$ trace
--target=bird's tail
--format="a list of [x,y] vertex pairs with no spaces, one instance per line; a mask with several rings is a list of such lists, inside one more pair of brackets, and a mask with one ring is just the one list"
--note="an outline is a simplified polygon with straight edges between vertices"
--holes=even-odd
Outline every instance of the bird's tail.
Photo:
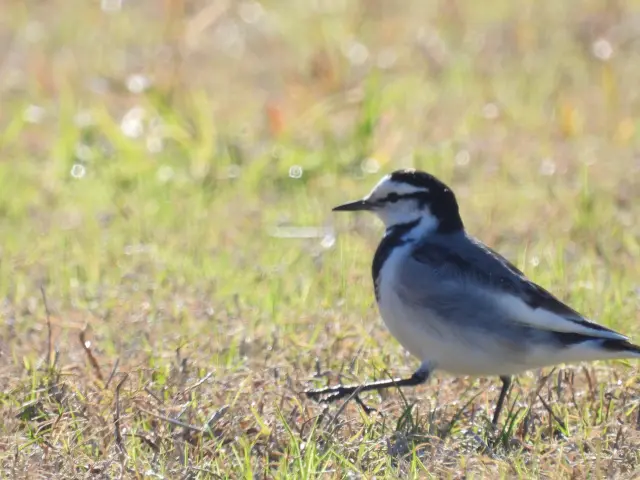
[[640,346],[633,344],[626,340],[610,339],[606,339],[601,342],[601,347],[610,353],[612,357],[619,358],[623,358],[640,357]]

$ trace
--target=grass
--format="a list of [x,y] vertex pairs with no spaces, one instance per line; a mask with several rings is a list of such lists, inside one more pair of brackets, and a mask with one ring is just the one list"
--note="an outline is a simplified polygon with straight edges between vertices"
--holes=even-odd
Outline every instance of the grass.
[[455,378],[440,374],[422,388],[362,396],[379,412],[367,417],[355,402],[327,407],[309,401],[299,392],[312,386],[409,374],[417,365],[390,336],[378,318],[371,287],[370,262],[382,228],[369,216],[333,217],[330,207],[365,194],[382,174],[409,164],[437,174],[457,191],[467,229],[516,262],[530,276],[599,322],[640,339],[640,213],[638,9],[632,2],[468,2],[318,1],[314,2],[84,1],[7,2],[0,24],[0,387],[0,464],[3,478],[499,478],[635,478],[639,469],[639,374],[636,362],[607,362],[559,367],[521,376],[512,391],[498,432],[490,432],[489,421],[500,383],[495,379]]

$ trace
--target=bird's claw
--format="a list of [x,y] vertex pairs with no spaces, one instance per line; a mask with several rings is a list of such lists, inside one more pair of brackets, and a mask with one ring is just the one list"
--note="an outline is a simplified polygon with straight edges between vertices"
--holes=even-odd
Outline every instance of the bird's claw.
[[[353,389],[341,385],[333,387],[329,387],[321,389],[317,389],[307,390],[303,392],[307,397],[321,403],[331,403],[345,397],[354,394]],[[367,405],[360,399],[359,395],[355,394],[353,398],[364,411],[368,415],[377,411],[376,409]]]
[[307,390],[303,392],[307,397],[321,403],[330,403],[337,400],[343,396],[344,396],[340,388],[342,387],[328,387],[330,388],[319,389]]

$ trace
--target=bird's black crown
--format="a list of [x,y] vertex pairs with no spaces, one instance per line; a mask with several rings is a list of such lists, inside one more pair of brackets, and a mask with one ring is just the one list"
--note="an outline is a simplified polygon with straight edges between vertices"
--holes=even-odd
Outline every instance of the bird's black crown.
[[390,177],[393,182],[404,183],[417,187],[423,187],[432,190],[450,190],[448,186],[434,176],[426,172],[413,169],[400,169],[402,170],[397,170],[391,173]]

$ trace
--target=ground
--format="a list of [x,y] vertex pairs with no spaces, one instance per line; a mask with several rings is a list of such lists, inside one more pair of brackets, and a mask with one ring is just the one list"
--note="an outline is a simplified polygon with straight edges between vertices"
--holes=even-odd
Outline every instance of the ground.
[[371,215],[332,215],[331,207],[365,194],[383,174],[408,165],[428,170],[453,186],[468,230],[512,260],[531,277],[588,316],[640,342],[640,127],[640,10],[630,1],[387,2],[382,0],[234,1],[6,0],[0,20],[0,447],[2,478],[499,478],[636,478],[640,467],[639,364],[623,361],[557,367],[519,376],[496,432],[489,421],[501,383],[495,378],[455,378],[442,373],[420,388],[361,396],[376,412],[367,416],[355,402],[327,406],[305,399],[303,389],[410,374],[418,365],[385,330],[375,307],[369,264],[383,228]]

